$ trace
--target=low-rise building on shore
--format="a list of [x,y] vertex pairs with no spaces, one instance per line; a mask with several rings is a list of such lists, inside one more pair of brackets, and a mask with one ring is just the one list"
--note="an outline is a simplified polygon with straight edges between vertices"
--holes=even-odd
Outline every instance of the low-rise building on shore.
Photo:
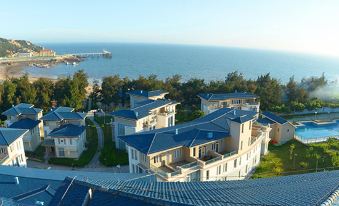
[[26,158],[24,148],[23,140],[24,136],[28,131],[29,130],[22,129],[4,128],[0,128],[0,165],[13,166],[26,167],[27,163],[26,162]]
[[270,128],[266,126],[261,126],[256,124],[257,112],[224,108],[216,111],[194,121],[166,128],[119,137],[122,141],[126,142],[128,150],[130,173],[154,172],[161,181],[199,181],[230,180],[245,179],[260,162],[260,157],[268,152],[268,144],[270,140],[269,136]]
[[197,96],[201,99],[201,110],[205,113],[203,114],[208,114],[217,110],[221,108],[230,108],[235,109],[252,111],[259,112],[260,107],[260,103],[259,98],[255,95],[250,93],[244,92],[236,92],[232,93],[202,93]]

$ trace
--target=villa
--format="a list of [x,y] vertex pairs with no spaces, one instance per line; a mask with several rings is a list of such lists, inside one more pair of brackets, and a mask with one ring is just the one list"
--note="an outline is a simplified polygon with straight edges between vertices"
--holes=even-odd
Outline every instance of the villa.
[[211,93],[202,93],[197,96],[201,99],[201,111],[205,112],[204,113],[204,114],[208,114],[217,110],[221,108],[230,108],[235,109],[252,111],[259,112],[260,106],[259,98],[255,95],[250,93],[244,92],[236,92],[232,93],[217,93],[219,94]]
[[28,131],[28,130],[21,129],[5,128],[0,128],[0,165],[13,166],[26,167],[27,163],[26,162],[26,158],[24,148],[23,140],[24,136]]
[[41,120],[42,114],[42,109],[36,108],[31,104],[22,103],[12,107],[1,114],[7,116],[7,120],[5,122],[6,127],[12,128],[23,129],[27,129],[30,131],[25,134],[23,140],[24,147],[25,151],[34,151],[40,144],[44,135],[43,128],[43,124]]
[[159,180],[168,182],[187,181],[200,181],[233,180],[244,179],[250,175],[252,170],[259,164],[261,155],[267,154],[268,148],[268,144],[270,140],[269,133],[271,129],[267,126],[261,126],[256,123],[257,112],[251,111],[247,111],[227,108],[223,108],[193,121],[175,126],[119,137],[123,141],[127,144],[130,172],[135,173],[154,172]]
[[272,113],[273,112],[271,112],[266,111],[261,114],[262,118],[258,119],[258,122],[263,125],[268,126],[271,128],[270,137],[275,144],[281,145],[294,138],[295,134],[295,129],[296,129],[294,125],[285,119]]
[[46,137],[43,143],[48,153],[54,155],[55,157],[72,158],[79,158],[82,153],[85,149],[86,137],[86,132],[85,123],[86,113],[74,112],[74,108],[66,107],[59,107],[54,109],[43,117],[44,126]]
[[164,99],[164,95],[168,92],[163,92],[159,90],[149,92],[140,90],[138,91],[133,91],[129,93],[131,97],[131,109],[118,110],[112,113],[114,117],[113,128],[114,126],[114,136],[117,148],[124,150],[126,149],[125,143],[117,137],[120,136],[132,134],[144,131],[147,131],[166,127],[170,127],[175,125],[175,120],[176,106],[178,103],[172,100]]

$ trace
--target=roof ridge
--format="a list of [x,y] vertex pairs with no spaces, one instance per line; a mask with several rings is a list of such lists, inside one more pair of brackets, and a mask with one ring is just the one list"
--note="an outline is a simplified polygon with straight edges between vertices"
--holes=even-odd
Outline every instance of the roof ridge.
[[149,154],[149,152],[154,142],[154,140],[157,134],[158,134],[156,131],[156,134],[155,132],[151,143],[147,151],[147,154]]
[[9,145],[9,144],[2,131],[0,129],[0,136],[3,138],[7,145]]
[[191,141],[191,142],[189,146],[191,147],[193,143],[197,137],[201,130],[197,129],[196,128],[197,132],[194,137]]

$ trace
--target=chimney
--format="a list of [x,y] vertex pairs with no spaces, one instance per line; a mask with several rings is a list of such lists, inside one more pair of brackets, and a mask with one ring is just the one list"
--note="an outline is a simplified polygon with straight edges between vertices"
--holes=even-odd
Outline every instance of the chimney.
[[213,138],[213,133],[212,132],[208,132],[208,138]]
[[233,115],[236,116],[236,110],[233,110]]
[[14,180],[15,180],[15,184],[19,185],[20,181],[19,183],[19,177],[15,177]]
[[177,136],[178,133],[178,129],[175,129],[175,133]]

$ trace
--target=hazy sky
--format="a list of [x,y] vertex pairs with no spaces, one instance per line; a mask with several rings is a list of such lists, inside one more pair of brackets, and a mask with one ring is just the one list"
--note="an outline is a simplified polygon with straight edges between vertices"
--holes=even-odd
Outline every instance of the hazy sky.
[[339,0],[204,0],[94,0],[9,0],[0,3],[0,37],[31,40],[35,42],[145,42],[216,45],[239,47],[245,47],[280,50],[286,50],[325,54],[339,56]]

